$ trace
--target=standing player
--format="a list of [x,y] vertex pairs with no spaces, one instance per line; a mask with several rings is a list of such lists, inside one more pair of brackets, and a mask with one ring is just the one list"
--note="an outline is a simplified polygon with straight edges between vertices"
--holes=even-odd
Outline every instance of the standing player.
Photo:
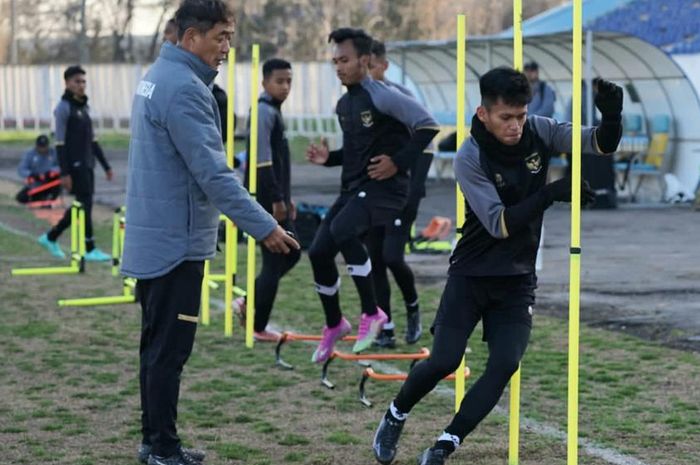
[[341,28],[332,32],[328,39],[334,43],[333,61],[339,78],[348,91],[339,101],[336,110],[343,133],[343,148],[331,152],[326,145],[310,145],[307,156],[312,163],[329,166],[342,165],[341,193],[321,224],[309,251],[316,287],[324,309],[326,321],[322,339],[311,360],[322,363],[331,356],[336,341],[351,331],[351,324],[342,316],[338,295],[340,281],[335,261],[338,252],[342,253],[359,294],[362,307],[357,341],[353,348],[354,353],[369,348],[388,317],[377,307],[371,273],[372,265],[361,238],[372,226],[384,226],[398,218],[406,203],[408,188],[408,172],[413,163],[437,133],[437,123],[416,101],[370,78],[368,74],[372,40],[362,29]]
[[[95,246],[93,237],[92,208],[94,193],[94,176],[95,158],[104,169],[107,181],[112,181],[113,173],[95,136],[89,111],[88,98],[86,94],[86,71],[78,65],[67,67],[64,73],[64,79],[66,88],[61,100],[54,111],[55,121],[55,140],[63,187],[80,202],[85,213],[85,236],[86,251],[85,260],[90,261],[109,261],[111,257]],[[66,257],[57,242],[58,237],[71,225],[71,210],[67,209],[62,219],[37,241],[53,255],[60,258]]]
[[[259,99],[258,128],[258,158],[257,170],[258,186],[256,199],[278,222],[286,230],[295,234],[294,222],[296,215],[295,205],[291,198],[291,168],[290,151],[280,108],[290,93],[292,81],[292,71],[290,62],[274,57],[263,64],[263,92]],[[295,249],[286,255],[273,253],[261,244],[262,268],[256,280],[254,336],[256,341],[267,342],[277,341],[281,333],[267,328],[277,291],[280,279],[295,266],[300,257],[300,251]],[[245,298],[240,298],[233,302],[242,321],[245,322]],[[245,177],[247,183],[249,177],[247,173]]]
[[[375,342],[379,347],[392,348],[396,346],[391,309],[391,289],[387,273],[387,267],[390,269],[402,294],[407,312],[407,324],[405,339],[408,344],[413,344],[418,341],[422,334],[418,297],[413,272],[405,260],[406,245],[410,238],[411,229],[416,218],[421,198],[425,197],[425,183],[433,156],[432,153],[426,152],[416,158],[410,169],[410,183],[407,203],[400,215],[389,224],[372,228],[369,232],[366,240],[372,262],[374,283],[378,303],[387,315],[388,319]],[[386,79],[385,73],[389,65],[386,55],[386,48],[382,42],[374,41],[372,47],[372,53],[369,69],[372,78],[385,84],[412,98],[416,97],[403,86]]]
[[[484,338],[488,343],[489,357],[483,374],[469,390],[453,420],[431,448],[425,450],[419,458],[419,465],[443,465],[448,457],[495,406],[509,380],[518,367],[529,340],[536,286],[535,263],[544,212],[554,201],[571,202],[571,181],[568,177],[546,185],[549,161],[552,156],[571,151],[572,124],[557,122],[550,118],[526,115],[532,91],[525,75],[511,68],[501,67],[485,73],[480,80],[482,102],[472,120],[471,137],[460,147],[455,160],[455,174],[466,199],[466,217],[462,229],[463,235],[450,259],[449,275],[433,326],[434,344],[430,358],[416,365],[380,422],[373,441],[374,456],[382,464],[393,462],[400,433],[410,410],[446,376],[456,370],[462,360],[468,339],[479,320],[483,320]],[[616,150],[621,136],[622,89],[611,82],[601,81],[601,88],[595,104],[604,116],[599,127],[587,127],[582,129],[582,149],[587,153],[610,154]],[[588,202],[595,198],[595,193],[584,183],[581,199]]]

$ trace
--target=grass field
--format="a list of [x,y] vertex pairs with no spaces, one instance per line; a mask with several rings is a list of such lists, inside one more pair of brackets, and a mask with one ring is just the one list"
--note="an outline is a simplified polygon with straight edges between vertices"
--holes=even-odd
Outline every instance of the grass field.
[[[8,130],[4,131],[0,131],[0,147],[4,146],[9,147],[31,147],[34,143],[37,136],[43,131],[29,131]],[[129,140],[129,133],[117,132],[102,131],[98,133],[98,139],[103,149],[124,151],[128,150]],[[302,136],[295,136],[290,139],[290,148],[293,160],[296,162],[304,161],[305,151],[310,141],[309,138]],[[235,149],[237,152],[245,149],[243,142],[236,142]]]
[[[139,440],[137,361],[140,315],[136,304],[84,309],[56,307],[57,298],[119,294],[120,286],[106,265],[91,265],[83,276],[9,277],[10,268],[53,262],[33,240],[47,225],[13,204],[9,196],[0,196],[0,357],[5,361],[0,367],[0,440],[3,464],[136,464],[134,453]],[[210,453],[207,463],[261,465],[272,464],[339,465],[372,464],[371,436],[384,409],[400,384],[369,382],[369,395],[377,406],[365,410],[356,399],[361,367],[337,360],[330,372],[337,387],[332,392],[319,385],[319,369],[308,362],[314,346],[298,342],[287,345],[284,358],[297,368],[287,372],[274,367],[272,346],[259,344],[252,350],[246,349],[239,329],[231,340],[223,337],[223,314],[216,304],[211,327],[200,326],[193,354],[183,374],[178,426],[186,444],[204,448]],[[635,457],[647,464],[688,465],[697,463],[700,456],[700,356],[599,329],[583,328],[581,352],[581,435],[590,441]],[[566,429],[566,322],[537,315],[531,343],[523,363],[522,415],[560,429]],[[282,284],[272,322],[279,327],[318,332],[322,324],[320,306],[314,293],[308,260],[304,259]],[[406,428],[396,464],[413,464],[417,453],[429,445],[450,419],[453,400],[443,389],[428,396],[414,411]],[[470,436],[451,462],[481,465],[506,464],[507,451],[507,420],[503,414],[494,413]],[[526,428],[522,433],[521,464],[566,464],[565,444]],[[426,327],[435,311],[441,289],[435,286],[421,286],[421,299]],[[471,340],[469,363],[476,377],[481,372],[486,353],[478,333]],[[352,321],[356,319],[358,305],[350,280],[345,280],[341,301]],[[110,226],[106,209],[97,227],[97,243],[109,251]],[[582,453],[581,464],[601,465],[609,462]],[[430,337],[426,334],[420,344],[430,347]],[[398,316],[399,333],[405,321]],[[214,266],[221,268],[220,256]]]

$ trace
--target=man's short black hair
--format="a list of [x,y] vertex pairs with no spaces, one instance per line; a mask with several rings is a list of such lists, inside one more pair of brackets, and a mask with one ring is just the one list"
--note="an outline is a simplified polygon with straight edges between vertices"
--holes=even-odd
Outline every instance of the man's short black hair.
[[276,70],[292,69],[291,63],[283,59],[279,58],[273,58],[265,61],[262,68],[263,78],[265,79],[269,78],[272,73]]
[[178,40],[181,40],[186,30],[193,27],[203,34],[209,31],[218,23],[228,23],[234,21],[233,11],[225,1],[221,0],[183,0],[174,16],[175,21],[178,27]]
[[522,106],[526,105],[531,101],[532,95],[531,88],[526,76],[521,72],[509,67],[503,66],[492,69],[482,76],[479,81],[482,103],[487,108],[495,104],[501,99],[506,105],[513,106]]
[[524,70],[529,71],[537,71],[539,70],[539,66],[537,62],[533,61],[530,61],[524,65]]
[[373,39],[362,29],[352,28],[340,28],[331,32],[328,38],[328,42],[334,42],[335,44],[339,44],[347,40],[351,40],[358,56],[366,55],[370,55],[372,52]]
[[371,53],[376,56],[380,58],[382,58],[386,56],[386,49],[385,45],[382,41],[374,40],[372,44]]
[[72,65],[74,66],[69,66],[64,72],[64,80],[68,80],[74,76],[80,74],[85,75],[86,73],[84,69],[79,65]]
[[177,28],[177,23],[174,17],[169,19],[167,21],[164,29],[166,30],[170,28]]

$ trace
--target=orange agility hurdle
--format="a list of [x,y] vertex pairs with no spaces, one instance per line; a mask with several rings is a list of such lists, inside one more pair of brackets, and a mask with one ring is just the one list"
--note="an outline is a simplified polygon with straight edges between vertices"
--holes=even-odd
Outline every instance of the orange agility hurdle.
[[[284,361],[281,357],[281,350],[284,344],[288,341],[320,341],[323,337],[319,335],[309,335],[290,332],[283,332],[281,335],[275,348],[276,365],[285,369],[294,369],[294,366]],[[346,336],[340,340],[343,341],[355,341],[357,336]]]
[[[372,403],[366,396],[366,382],[370,379],[374,379],[380,381],[405,381],[409,375],[405,373],[388,374],[376,373],[371,367],[367,367],[364,371],[362,377],[359,387],[360,402],[366,407],[372,407]],[[471,375],[469,367],[465,367],[464,372],[464,378],[467,379]],[[456,379],[456,374],[451,374],[444,378],[444,380],[452,381]]]
[[413,353],[386,353],[352,354],[335,351],[323,365],[321,379],[322,384],[329,389],[334,389],[335,385],[328,379],[328,370],[330,365],[336,358],[348,361],[355,361],[359,363],[370,361],[405,360],[412,360],[411,368],[417,361],[430,357],[430,350],[424,347],[419,352]]

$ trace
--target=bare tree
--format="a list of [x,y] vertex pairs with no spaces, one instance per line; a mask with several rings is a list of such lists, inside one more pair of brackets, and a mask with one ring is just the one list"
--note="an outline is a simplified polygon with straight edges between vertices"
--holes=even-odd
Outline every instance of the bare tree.
[[[512,24],[512,0],[495,0],[488,2],[481,0],[366,0],[362,2],[350,2],[346,0],[228,0],[234,8],[237,22],[235,44],[241,60],[249,59],[251,43],[260,43],[263,58],[278,54],[293,60],[312,61],[328,59],[330,48],[327,43],[328,34],[335,28],[343,26],[362,27],[372,35],[386,41],[425,39],[450,39],[455,37],[456,14],[467,13],[469,35],[497,33]],[[78,61],[87,56],[94,62],[123,62],[155,59],[163,26],[180,0],[36,0],[17,0],[17,36],[20,40],[19,59],[21,63]],[[136,8],[150,8],[157,13],[152,35],[136,39],[131,32]],[[6,60],[10,50],[9,0],[0,0],[0,61]],[[524,5],[523,17],[528,17],[556,5],[562,4],[565,0],[528,0]]]
[[147,56],[151,62],[155,59],[156,51],[158,45],[161,39],[164,26],[166,22],[173,13],[173,10],[176,4],[176,0],[160,0],[158,7],[160,10],[159,18],[155,26],[147,55]]
[[13,39],[13,35],[10,29],[11,13],[10,11],[11,7],[10,0],[2,0],[0,3],[0,63],[6,63],[11,53],[10,49]]

